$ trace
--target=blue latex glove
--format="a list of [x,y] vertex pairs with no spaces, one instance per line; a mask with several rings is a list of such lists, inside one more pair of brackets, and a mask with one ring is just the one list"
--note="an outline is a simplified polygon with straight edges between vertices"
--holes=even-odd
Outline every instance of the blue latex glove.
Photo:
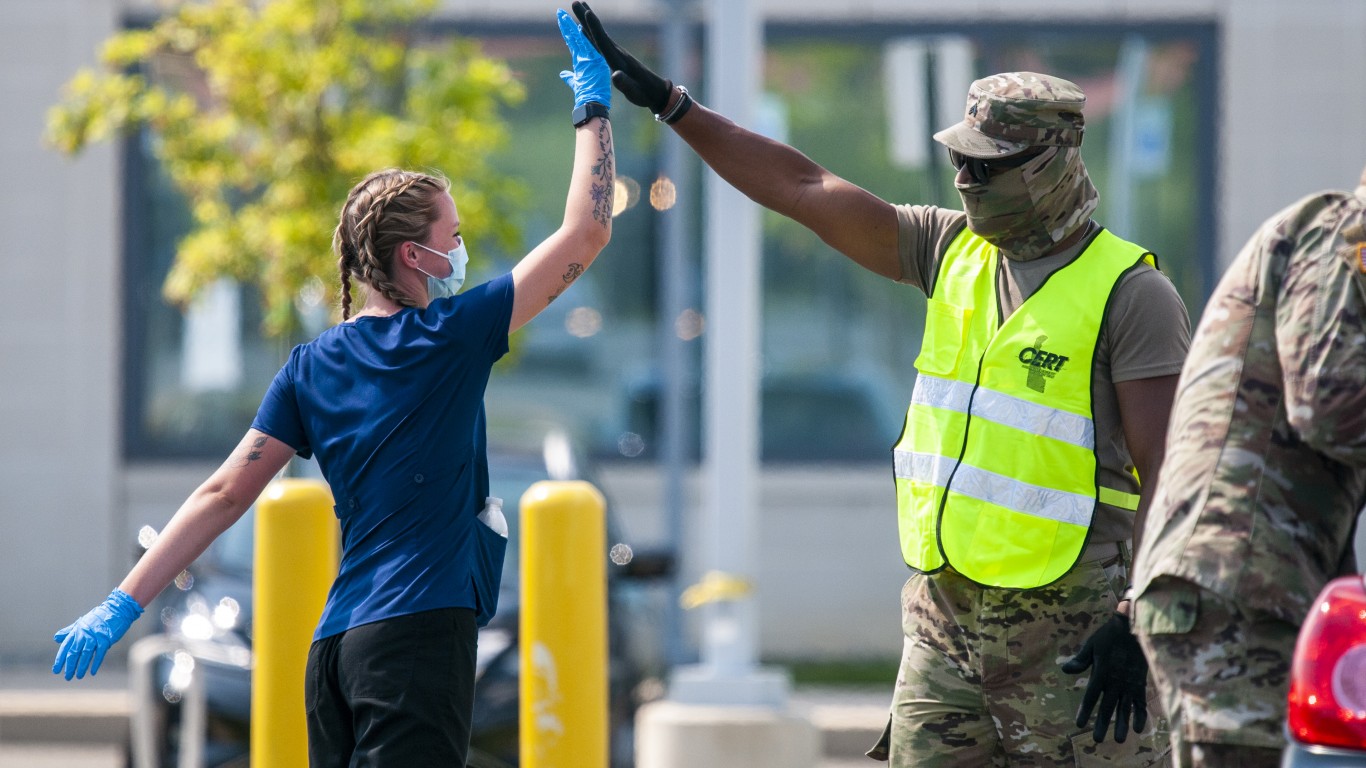
[[602,55],[587,39],[572,15],[561,8],[556,14],[561,33],[570,51],[573,70],[560,71],[560,77],[573,91],[575,96],[574,107],[579,107],[590,102],[595,102],[611,108],[611,71]]
[[54,634],[54,641],[60,644],[52,670],[55,675],[65,672],[65,679],[83,678],[88,668],[92,676],[96,674],[109,648],[123,636],[134,621],[145,611],[133,598],[121,590],[115,589],[104,602],[70,625]]

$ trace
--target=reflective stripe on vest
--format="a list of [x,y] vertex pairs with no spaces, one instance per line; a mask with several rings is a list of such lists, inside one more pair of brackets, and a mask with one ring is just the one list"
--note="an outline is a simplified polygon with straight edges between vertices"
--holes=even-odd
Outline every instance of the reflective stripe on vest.
[[1129,509],[1137,508],[1137,495],[1118,489],[1098,488],[1091,396],[1094,354],[1109,297],[1122,275],[1143,261],[1155,264],[1150,254],[1102,229],[1072,262],[1059,269],[999,327],[996,295],[997,249],[964,229],[945,253],[928,307],[918,375],[903,434],[894,452],[902,553],[909,566],[930,573],[948,565],[979,584],[1025,589],[1050,583],[1066,573],[1082,552],[1097,500]]

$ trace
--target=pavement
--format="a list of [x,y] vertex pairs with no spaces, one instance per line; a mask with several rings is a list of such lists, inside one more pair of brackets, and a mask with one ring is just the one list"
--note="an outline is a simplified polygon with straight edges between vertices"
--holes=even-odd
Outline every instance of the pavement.
[[15,669],[16,664],[0,666],[0,745],[62,743],[98,745],[124,742],[127,736],[130,705],[126,671],[107,667],[95,676],[69,682],[43,668],[41,661]]
[[[121,768],[131,703],[126,670],[108,665],[96,677],[70,682],[48,672],[41,662],[0,665],[0,768],[47,768]],[[794,689],[788,702],[793,713],[807,718],[821,731],[823,754],[818,768],[872,768],[877,764],[862,755],[878,738],[886,721],[890,689],[802,688]]]

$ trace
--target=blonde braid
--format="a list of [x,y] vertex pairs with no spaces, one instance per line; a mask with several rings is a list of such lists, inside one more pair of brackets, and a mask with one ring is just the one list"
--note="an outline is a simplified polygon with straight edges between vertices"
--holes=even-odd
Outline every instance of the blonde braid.
[[375,252],[375,245],[379,237],[378,226],[389,203],[404,193],[415,184],[421,181],[422,177],[413,175],[399,181],[372,199],[365,213],[355,225],[355,241],[360,244],[362,272],[362,279],[369,285],[394,302],[404,306],[416,306],[416,302],[401,293],[393,283],[379,254]]
[[393,281],[388,268],[395,248],[404,241],[426,239],[437,211],[438,195],[448,190],[449,182],[443,177],[394,169],[371,173],[351,190],[333,238],[333,249],[338,254],[343,318],[350,317],[350,277],[354,277],[400,306],[417,306],[416,300],[404,294]]
[[350,318],[351,296],[350,272],[355,259],[354,248],[347,242],[338,243],[336,234],[334,232],[334,248],[340,251],[341,255],[338,261],[338,265],[340,277],[340,297],[343,321]]

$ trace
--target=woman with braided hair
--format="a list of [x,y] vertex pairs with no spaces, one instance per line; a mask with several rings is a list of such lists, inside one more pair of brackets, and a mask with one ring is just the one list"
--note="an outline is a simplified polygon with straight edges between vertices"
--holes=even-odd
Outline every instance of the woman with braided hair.
[[[185,501],[153,546],[106,601],[55,635],[61,646],[52,670],[70,679],[96,673],[105,654],[160,591],[240,517],[294,454],[316,457],[332,491],[342,532],[342,560],[309,651],[305,688],[310,766],[464,766],[470,737],[477,631],[494,613],[506,539],[477,519],[489,487],[482,399],[492,365],[508,350],[508,335],[533,318],[580,276],[610,239],[614,167],[608,67],[563,9],[558,24],[572,55],[573,69],[559,73],[574,92],[575,155],[563,224],[506,274],[459,294],[467,260],[458,211],[445,177],[390,168],[372,173],[350,190],[332,241],[340,271],[342,322],[295,349],[272,383],[248,432],[227,461]],[[361,285],[364,301],[354,312],[351,291]]]

